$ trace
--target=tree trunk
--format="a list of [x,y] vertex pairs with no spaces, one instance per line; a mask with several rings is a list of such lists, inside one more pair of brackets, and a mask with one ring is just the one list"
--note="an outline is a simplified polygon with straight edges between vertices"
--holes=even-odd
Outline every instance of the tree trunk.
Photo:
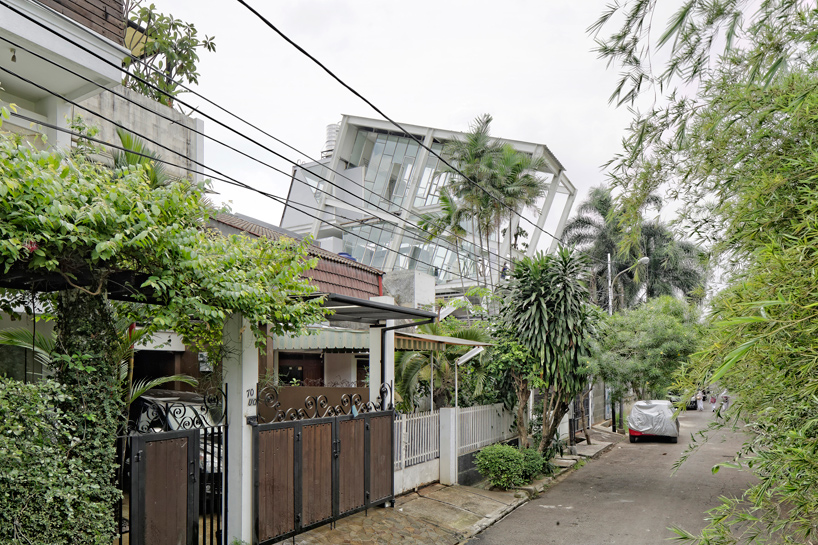
[[76,498],[75,510],[85,513],[85,517],[99,520],[109,528],[108,536],[84,536],[81,528],[77,528],[77,543],[96,543],[103,537],[110,543],[116,531],[112,509],[120,494],[114,484],[114,472],[116,457],[116,437],[123,405],[118,365],[111,357],[113,347],[117,342],[117,335],[113,326],[112,310],[104,295],[93,295],[77,290],[59,292],[57,306],[57,351],[67,358],[58,362],[57,378],[71,397],[63,402],[62,407],[69,419],[72,433],[78,440],[70,455],[80,461],[84,480],[94,481],[98,488],[95,494],[81,495]]
[[562,396],[560,390],[555,390],[552,386],[546,393],[543,400],[543,411],[542,438],[538,450],[541,454],[547,450],[550,446],[561,422],[568,410],[569,404],[561,400]]
[[585,405],[585,401],[589,396],[592,390],[592,384],[591,387],[583,391],[580,395],[579,401],[580,407],[580,416],[583,428],[583,431],[587,446],[592,444],[588,428],[585,424],[586,420]]
[[527,424],[525,420],[527,404],[530,394],[530,390],[528,381],[515,375],[514,379],[516,387],[517,403],[516,417],[515,421],[519,438],[519,443],[521,448],[528,448],[529,442]]

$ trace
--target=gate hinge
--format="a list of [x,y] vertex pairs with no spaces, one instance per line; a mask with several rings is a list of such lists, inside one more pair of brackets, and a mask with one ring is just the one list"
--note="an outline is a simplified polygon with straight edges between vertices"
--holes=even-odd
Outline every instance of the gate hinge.
[[140,450],[133,454],[133,461],[136,462],[140,462],[141,460],[142,450]]
[[247,416],[246,419],[246,423],[247,425],[256,426],[258,425],[258,418],[257,414],[252,416]]

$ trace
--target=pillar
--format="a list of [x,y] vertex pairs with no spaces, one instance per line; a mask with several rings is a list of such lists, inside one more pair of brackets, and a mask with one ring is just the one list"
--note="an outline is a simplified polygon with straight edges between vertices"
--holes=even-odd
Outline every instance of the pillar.
[[453,485],[458,483],[458,448],[459,436],[457,428],[459,408],[440,408],[440,483],[446,485]]
[[257,415],[256,398],[256,389],[258,381],[258,354],[249,322],[240,315],[235,314],[227,322],[224,328],[223,336],[226,354],[223,364],[223,371],[227,385],[228,458],[227,463],[227,538],[224,542],[231,543],[235,540],[253,543],[253,489],[252,426],[248,424],[248,418],[254,419]]

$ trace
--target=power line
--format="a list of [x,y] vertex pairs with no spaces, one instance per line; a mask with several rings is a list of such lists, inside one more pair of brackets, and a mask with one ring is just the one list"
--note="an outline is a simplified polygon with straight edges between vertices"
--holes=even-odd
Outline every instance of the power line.
[[[255,144],[265,150],[288,162],[295,167],[304,169],[303,167],[294,161],[254,140],[222,122],[203,112],[200,112],[202,115],[243,138]],[[122,69],[115,64],[104,58],[80,44],[58,33],[27,15],[16,10],[5,2],[0,0],[0,4],[3,5],[47,30],[59,36],[64,40],[84,50],[110,65]],[[225,147],[257,162],[277,172],[290,176],[289,174],[250,155],[207,135],[193,128],[187,128],[193,132],[211,140]],[[60,65],[49,59],[31,51],[7,39],[3,38],[7,42],[16,46],[23,50],[59,67],[76,76],[86,80],[95,85],[99,84],[80,74]],[[171,95],[145,80],[127,71],[125,72],[144,84],[161,93],[172,98],[176,98],[177,102],[195,110],[200,111],[189,104]],[[378,199],[383,199],[381,195],[355,181],[343,174],[323,165],[320,166],[339,175],[368,192],[377,196]],[[419,230],[424,230],[420,226],[398,216],[386,209],[376,204],[371,203],[375,208],[384,212],[397,218],[399,222],[408,224]],[[322,175],[311,172],[312,174],[336,188],[349,194],[356,199],[361,199],[361,197],[338,185]],[[150,109],[113,90],[108,90],[112,93],[146,110]],[[498,260],[498,270],[499,268],[499,262],[506,259],[499,254],[493,252],[490,247],[485,249],[481,248],[490,256],[495,256]],[[270,135],[275,140],[282,143],[320,165],[320,162],[316,161],[307,155],[286,143]],[[417,217],[423,219],[422,215],[415,212],[400,205],[396,205],[401,209]],[[455,233],[452,233],[454,237],[464,242],[474,244],[465,238],[460,236]],[[171,121],[172,119],[157,112],[150,110],[153,113]],[[59,97],[71,103],[80,108],[87,109],[80,105],[70,101],[61,96]],[[354,205],[350,203],[345,203],[363,211],[366,209]],[[321,190],[325,194],[333,196],[331,193]],[[285,207],[293,204],[284,202]],[[187,88],[179,82],[182,87]],[[157,71],[152,66],[151,69]],[[394,229],[391,233],[395,234]],[[194,92],[198,96],[202,96]]]
[[[335,80],[397,128],[407,135],[425,149],[431,153],[470,184],[484,192],[488,197],[497,202],[514,215],[518,216],[547,235],[558,241],[562,242],[561,238],[555,236],[530,220],[503,202],[482,186],[471,179],[458,169],[391,118],[369,100],[335,74],[316,58],[291,39],[261,14],[243,0],[236,0],[245,7],[283,39],[316,64]],[[552,183],[560,183],[556,177]]]
[[[188,127],[191,132],[202,136],[258,163],[284,175],[289,177],[290,175],[274,166],[267,163],[219,140],[203,133],[194,128]],[[12,45],[60,68],[73,75],[98,86],[100,85],[87,77],[80,74],[20,45],[13,41],[6,38],[0,37],[3,40]],[[120,93],[109,89],[108,91],[116,96],[169,121],[176,122],[173,119],[159,112],[152,110],[146,106]],[[213,120],[224,126],[255,144],[287,161],[298,168],[305,170],[307,169],[275,151],[270,149],[227,126],[217,120]],[[339,175],[365,190],[381,199],[381,195],[348,177],[343,174],[323,165],[318,161],[311,159],[317,164],[324,168]],[[419,231],[425,231],[422,227],[405,219],[401,218],[392,212],[378,205],[372,203],[375,208],[395,217],[401,223],[405,223],[413,227]],[[362,199],[358,195],[340,186],[321,175],[311,171],[308,171],[312,174],[331,185],[349,194],[356,199]],[[497,269],[500,269],[499,262],[506,258],[488,248],[484,251],[490,256],[495,256],[498,260],[498,264]],[[79,108],[89,111],[89,109],[60,95],[55,95]],[[396,204],[400,209],[410,213],[423,220],[423,216],[400,205]],[[20,76],[13,72],[8,72],[31,84],[36,85],[43,90],[49,92],[45,88]],[[364,208],[345,201],[341,201],[367,214],[370,212]],[[455,238],[468,244],[475,244],[467,239],[455,233],[452,233]],[[482,256],[464,249],[470,255],[478,258],[478,261]],[[317,187],[316,190],[333,197],[335,196],[328,192]],[[165,148],[172,152],[174,151],[155,141],[156,144]],[[152,86],[158,91],[163,92],[158,87]],[[140,80],[149,85],[153,85],[144,80]],[[202,114],[210,119],[214,119],[206,114]],[[71,43],[79,45],[72,41],[65,38]],[[284,202],[285,206],[293,204]],[[182,101],[178,101],[183,104],[190,106]],[[391,234],[396,234],[395,228]],[[410,239],[417,240],[417,238],[409,237]],[[491,260],[489,258],[488,262],[490,267]],[[402,236],[406,236],[405,229]],[[308,159],[310,157],[303,153]]]
[[[194,173],[198,173],[194,169],[144,154],[91,137],[87,135],[35,119],[15,112],[10,115],[23,120],[69,134],[73,136],[123,151],[161,163]],[[283,204],[286,200],[258,189],[208,167],[201,165],[220,174],[222,178],[213,178],[230,184],[247,189]],[[434,269],[435,265],[419,259],[408,256],[381,244],[371,241],[367,241],[371,244],[384,249],[388,252],[393,252]],[[300,209],[299,211],[323,223],[329,224],[329,222]],[[332,225],[340,230],[354,236],[359,236],[343,227]],[[183,158],[194,161],[183,154],[170,150],[168,150]],[[449,271],[450,273],[464,279],[472,280],[471,278]],[[148,141],[156,143],[138,133],[131,133]],[[100,115],[96,112],[90,111],[96,115]]]

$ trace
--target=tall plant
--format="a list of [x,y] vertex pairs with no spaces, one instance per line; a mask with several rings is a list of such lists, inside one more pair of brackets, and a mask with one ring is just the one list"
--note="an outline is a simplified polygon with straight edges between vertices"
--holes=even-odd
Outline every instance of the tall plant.
[[538,447],[541,453],[550,446],[560,423],[568,410],[570,402],[585,387],[587,372],[584,363],[593,329],[594,313],[587,301],[588,292],[582,278],[586,270],[586,258],[561,246],[555,254],[526,257],[516,262],[507,285],[502,313],[508,327],[517,333],[519,342],[530,350],[538,360],[538,369],[544,385],[542,439]]

